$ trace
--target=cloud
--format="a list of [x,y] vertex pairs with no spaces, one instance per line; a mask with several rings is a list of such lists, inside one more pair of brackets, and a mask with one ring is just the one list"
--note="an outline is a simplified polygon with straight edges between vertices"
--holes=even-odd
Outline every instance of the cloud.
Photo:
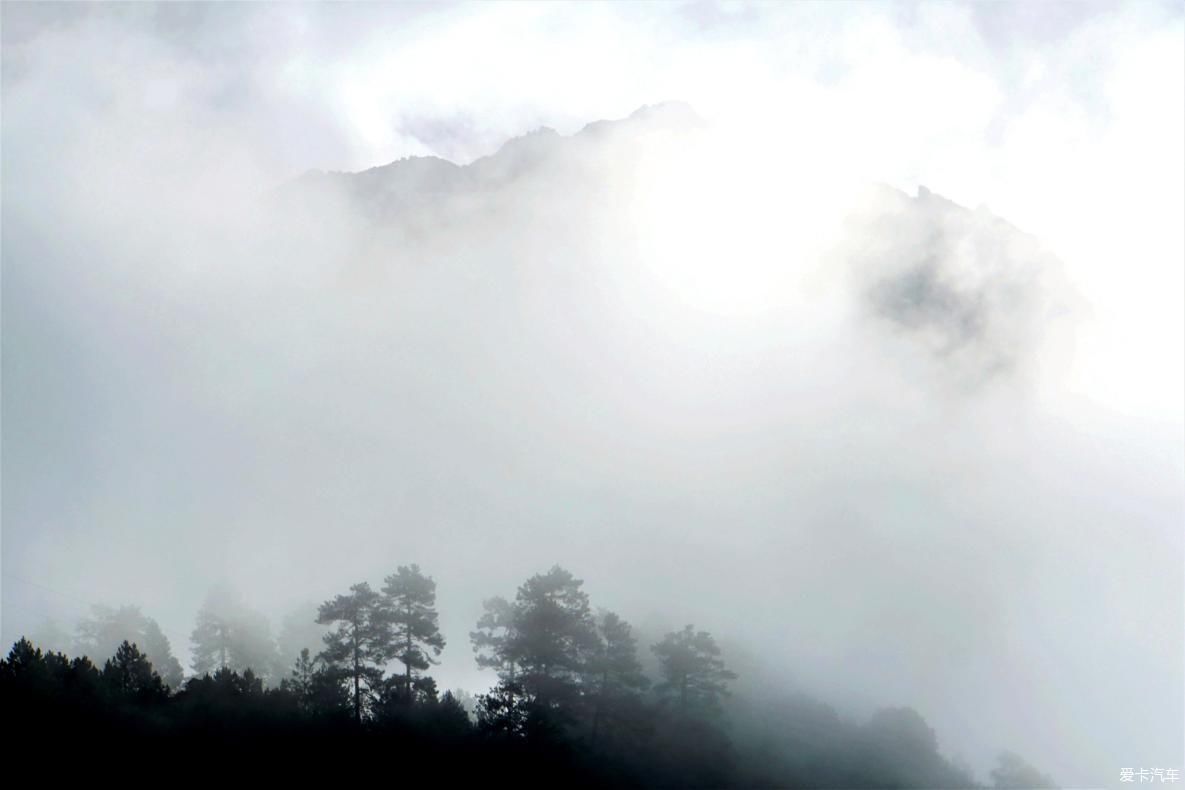
[[1061,264],[1031,237],[986,211],[971,211],[920,187],[915,199],[890,189],[874,189],[846,226],[843,253],[871,314],[923,346],[971,380],[989,378],[1003,371],[1014,372],[1032,362],[1031,353],[1041,347],[1040,334],[1075,302],[1062,277]]

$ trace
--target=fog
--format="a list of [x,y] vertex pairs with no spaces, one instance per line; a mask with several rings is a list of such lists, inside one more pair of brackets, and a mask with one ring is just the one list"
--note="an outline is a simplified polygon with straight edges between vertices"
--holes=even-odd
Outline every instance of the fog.
[[802,690],[860,717],[881,706],[912,705],[937,732],[942,751],[984,775],[1001,748],[1019,751],[1066,786],[1112,786],[1125,766],[1183,767],[1185,735],[1185,413],[1185,22],[1179,5],[613,5],[6,5],[2,15],[3,640],[45,632],[47,617],[69,633],[92,604],[136,604],[159,622],[186,672],[196,613],[214,586],[232,588],[280,632],[286,617],[414,561],[437,580],[445,649],[434,672],[442,688],[486,689],[467,640],[485,600],[558,563],[582,579],[591,598],[654,635],[693,623],[716,634],[750,694],[770,685]]

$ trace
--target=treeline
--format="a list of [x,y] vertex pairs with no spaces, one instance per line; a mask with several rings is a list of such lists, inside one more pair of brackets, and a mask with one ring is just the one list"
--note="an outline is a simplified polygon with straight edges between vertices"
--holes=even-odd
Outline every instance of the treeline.
[[[124,639],[100,668],[87,657],[44,651],[22,638],[0,664],[0,693],[23,738],[68,727],[78,741],[102,749],[115,740],[218,745],[220,756],[265,754],[268,747],[306,742],[320,754],[336,745],[349,755],[378,754],[387,765],[396,760],[404,780],[447,772],[455,780],[540,785],[671,787],[977,787],[973,776],[940,756],[933,733],[910,708],[881,711],[863,726],[844,723],[828,708],[798,697],[767,705],[729,705],[729,684],[736,679],[711,634],[688,625],[649,646],[656,677],[647,677],[631,625],[612,612],[593,613],[581,581],[559,566],[526,580],[513,599],[489,598],[470,638],[478,666],[496,672],[497,685],[474,700],[461,693],[440,692],[429,671],[446,645],[438,626],[435,582],[414,565],[399,567],[377,591],[363,582],[319,606],[315,622],[326,629],[319,653],[303,648],[285,677],[270,684],[249,663],[273,656],[259,618],[224,615],[233,608],[205,605],[193,634],[196,676],[184,681],[159,628],[135,609],[105,610],[79,627],[85,644],[99,645],[122,626],[134,626],[148,649]],[[1049,787],[1052,782],[1010,753],[992,776],[995,787]],[[300,761],[272,765],[272,775],[303,764],[302,775],[324,764]]]

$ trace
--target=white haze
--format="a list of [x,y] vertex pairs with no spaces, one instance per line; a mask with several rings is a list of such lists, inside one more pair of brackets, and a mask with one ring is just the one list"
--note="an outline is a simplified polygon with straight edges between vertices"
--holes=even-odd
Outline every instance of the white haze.
[[[438,580],[445,648],[440,685],[482,688],[466,638],[484,599],[557,562],[583,578],[593,601],[649,628],[695,623],[720,636],[751,669],[861,716],[880,705],[913,705],[936,730],[943,749],[985,774],[997,750],[1016,749],[1067,786],[1115,784],[1121,766],[1184,767],[1183,520],[1185,513],[1185,239],[1185,25],[1179,5],[669,5],[7,5],[3,12],[3,637],[7,645],[49,616],[68,626],[91,602],[136,603],[161,623],[183,665],[196,612],[211,585],[228,582],[273,619],[415,561]],[[430,202],[377,231],[335,186],[289,203],[292,180],[308,169],[355,171],[427,154],[465,165],[544,125],[524,143],[561,146],[559,165]],[[892,250],[859,208],[916,204],[877,183],[894,186],[943,212],[946,198],[975,210],[950,220],[1000,244],[991,254],[954,244],[938,262],[944,295],[977,311],[969,324],[883,300],[930,241],[928,224],[894,226]],[[619,125],[609,144],[580,149],[583,126],[668,99],[685,100],[705,123],[696,129]]]

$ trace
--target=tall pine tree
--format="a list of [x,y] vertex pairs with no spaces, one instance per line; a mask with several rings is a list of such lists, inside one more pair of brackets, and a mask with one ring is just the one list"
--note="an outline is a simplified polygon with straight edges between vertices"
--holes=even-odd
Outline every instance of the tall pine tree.
[[559,566],[554,566],[548,573],[535,575],[519,588],[515,601],[514,632],[509,645],[511,655],[516,658],[521,670],[520,680],[530,693],[550,704],[569,706],[579,696],[588,661],[596,650],[597,636],[587,594],[581,589],[583,582]]
[[318,657],[351,684],[355,721],[360,724],[365,710],[369,706],[363,696],[363,688],[369,696],[374,694],[382,681],[383,668],[390,655],[390,627],[385,615],[382,596],[365,582],[351,586],[349,594],[340,595],[320,605],[317,623],[334,626],[324,637],[325,648]]
[[435,582],[421,573],[418,565],[399,566],[396,574],[386,577],[383,592],[385,599],[385,613],[390,629],[391,645],[394,651],[394,658],[404,665],[404,673],[400,685],[405,700],[410,703],[417,685],[415,673],[428,669],[445,646],[445,641],[439,630],[437,613],[435,609]]
[[[497,688],[481,700],[486,712],[479,717],[483,727],[510,732],[554,733],[576,721],[583,703],[588,665],[597,648],[598,639],[587,596],[583,591],[581,581],[558,565],[545,574],[536,574],[520,587],[513,605],[498,598],[487,600],[486,611],[471,635],[479,666],[496,668],[501,681]],[[499,726],[500,719],[518,721],[512,726]]]

